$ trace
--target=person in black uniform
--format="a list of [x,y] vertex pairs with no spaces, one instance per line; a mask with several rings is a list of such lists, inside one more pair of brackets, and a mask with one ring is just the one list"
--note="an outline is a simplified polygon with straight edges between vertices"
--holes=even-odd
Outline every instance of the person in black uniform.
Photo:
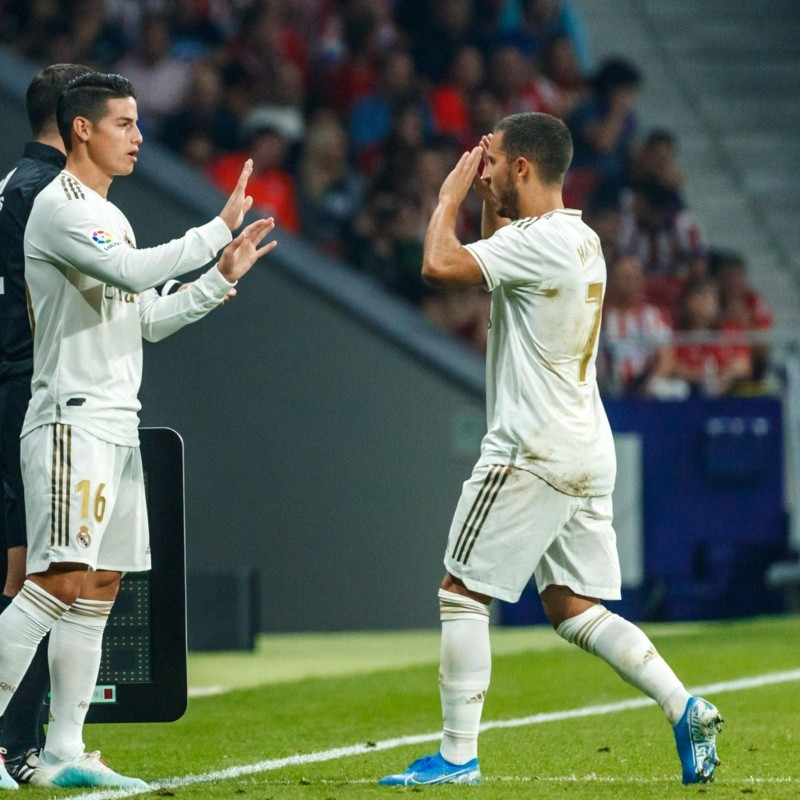
[[[64,168],[66,161],[64,146],[56,125],[56,104],[62,89],[74,78],[92,70],[81,65],[57,64],[45,68],[34,77],[27,91],[26,106],[34,140],[26,144],[22,158],[0,184],[0,567],[6,581],[0,599],[0,612],[4,611],[25,581],[27,543],[23,486],[20,467],[20,433],[30,397],[33,362],[33,346],[25,284],[23,241],[26,224],[35,198]],[[49,683],[46,642],[42,642],[25,678],[18,688],[2,719],[0,738],[8,771],[19,782],[28,782],[45,739],[41,719]]]

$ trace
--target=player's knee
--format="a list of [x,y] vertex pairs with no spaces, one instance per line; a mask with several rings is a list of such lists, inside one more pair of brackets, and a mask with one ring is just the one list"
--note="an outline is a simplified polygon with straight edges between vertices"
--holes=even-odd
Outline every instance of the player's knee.
[[438,594],[440,609],[440,620],[444,622],[448,621],[470,619],[489,622],[489,608],[487,604],[468,596],[440,588]]
[[598,600],[578,595],[567,586],[549,585],[541,592],[540,597],[545,615],[552,626],[557,631],[562,624],[572,618],[576,617],[591,608],[599,604]]

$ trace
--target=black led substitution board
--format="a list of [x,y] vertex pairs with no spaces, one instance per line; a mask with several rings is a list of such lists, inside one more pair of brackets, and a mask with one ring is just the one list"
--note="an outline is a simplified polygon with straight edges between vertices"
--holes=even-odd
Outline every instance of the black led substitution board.
[[187,705],[187,677],[183,442],[178,433],[168,428],[141,428],[140,443],[145,477],[152,561],[152,570],[147,573],[129,573],[124,578],[105,631],[99,679],[87,718],[87,722],[170,722],[182,717]]

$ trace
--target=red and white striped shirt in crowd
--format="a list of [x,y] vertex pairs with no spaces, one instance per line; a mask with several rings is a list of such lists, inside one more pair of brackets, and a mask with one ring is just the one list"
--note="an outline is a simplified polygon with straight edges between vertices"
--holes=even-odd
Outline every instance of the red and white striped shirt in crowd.
[[656,306],[644,302],[633,308],[624,309],[608,306],[604,309],[602,329],[603,340],[610,359],[610,366],[615,385],[623,390],[635,381],[645,375],[653,360],[658,349],[670,342],[672,329],[666,314]]
[[668,225],[655,229],[647,229],[637,224],[636,218],[630,205],[622,211],[620,235],[618,243],[621,254],[636,255],[641,259],[647,277],[676,275],[679,269],[706,255],[706,250],[700,229],[693,217],[686,211],[676,211],[671,217]]

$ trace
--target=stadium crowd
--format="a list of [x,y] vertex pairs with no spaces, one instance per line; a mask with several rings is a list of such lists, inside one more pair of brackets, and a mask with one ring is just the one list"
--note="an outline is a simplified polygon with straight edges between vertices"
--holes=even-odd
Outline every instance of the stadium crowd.
[[[733,392],[762,379],[767,361],[766,350],[742,342],[671,344],[671,331],[736,333],[770,328],[771,312],[747,281],[745,258],[709,247],[687,207],[676,134],[666,129],[644,132],[636,109],[643,78],[637,66],[617,57],[593,65],[582,18],[567,0],[7,0],[0,0],[0,39],[19,54],[38,63],[76,62],[125,75],[136,87],[143,133],[164,143],[227,192],[233,188],[245,153],[255,159],[250,188],[257,208],[275,216],[280,227],[304,237],[420,307],[426,315],[479,350],[485,349],[489,294],[474,288],[443,292],[423,284],[420,273],[423,236],[441,184],[460,152],[476,143],[503,115],[540,110],[564,118],[573,133],[575,154],[564,192],[565,205],[580,208],[600,236],[609,269],[603,340],[602,383],[607,392],[666,397]],[[458,223],[462,242],[479,238],[480,204],[472,197]]]

